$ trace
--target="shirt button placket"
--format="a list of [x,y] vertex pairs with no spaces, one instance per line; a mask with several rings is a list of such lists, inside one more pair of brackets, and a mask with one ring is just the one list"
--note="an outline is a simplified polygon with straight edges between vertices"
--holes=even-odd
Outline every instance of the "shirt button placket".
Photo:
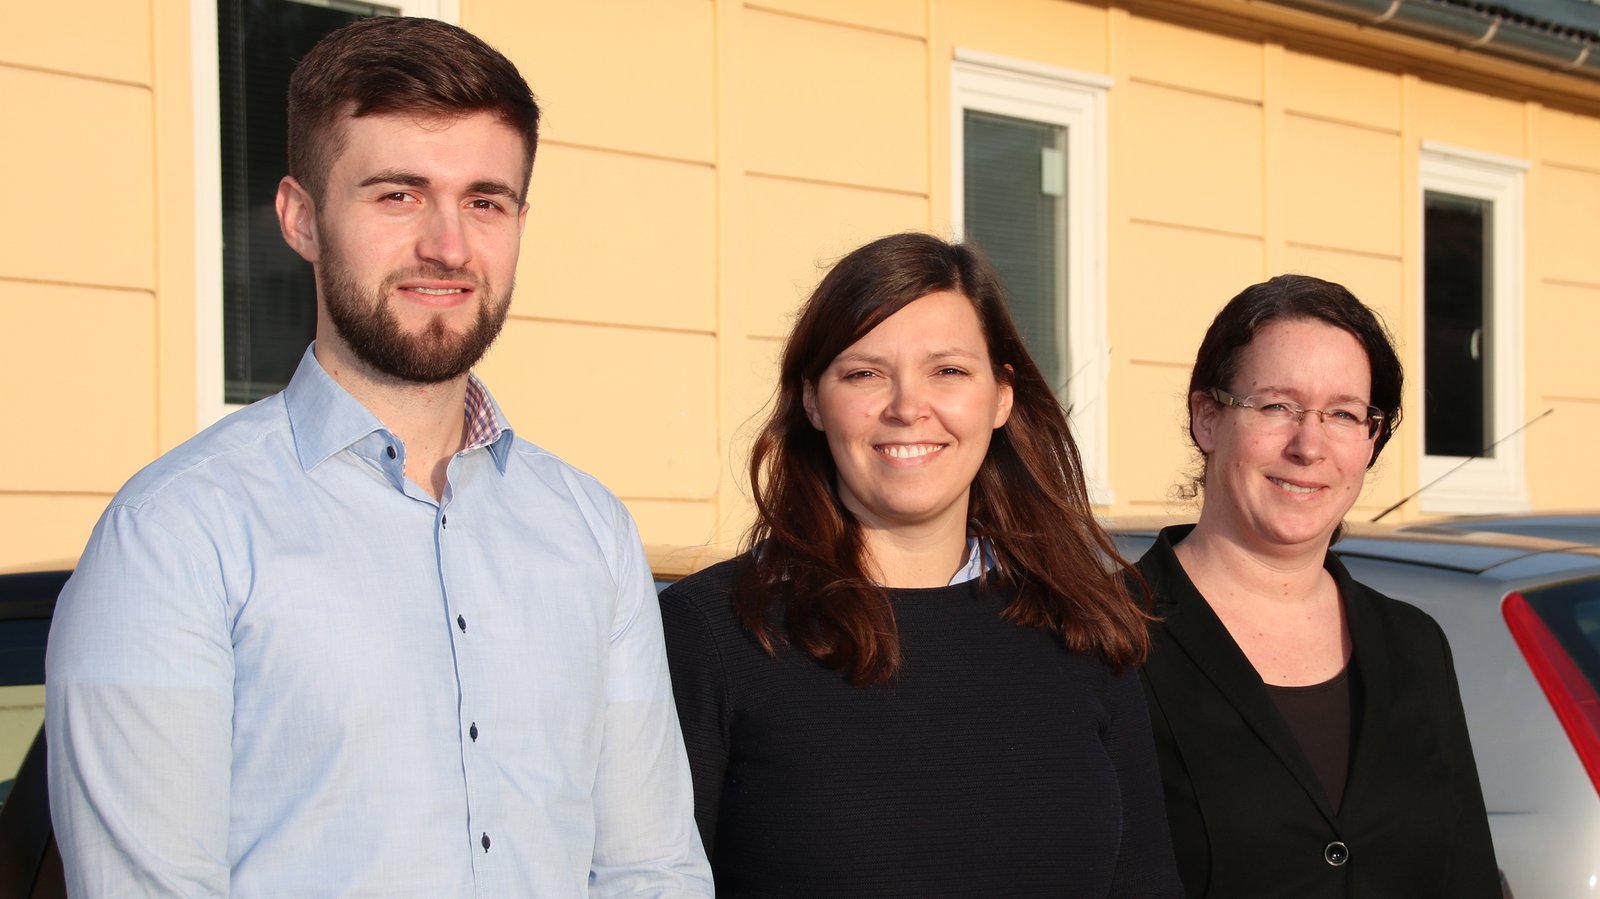
[[[459,633],[456,642],[458,659],[465,654],[465,636],[468,630],[467,621],[463,613],[457,613],[455,623]],[[468,808],[474,810],[470,817],[477,819],[477,803],[473,801],[471,785],[473,781],[470,775],[467,782],[468,788]],[[483,853],[487,854],[492,843],[487,831],[482,831],[479,840]],[[468,733],[471,743],[475,744],[479,736],[479,731],[475,721],[469,723]],[[464,678],[460,679],[463,711],[468,702],[466,681]],[[474,767],[470,759],[465,759],[469,773]]]
[[[462,707],[469,704],[471,698],[467,695],[468,679],[464,675],[462,661],[467,655],[465,637],[468,633],[468,620],[463,612],[458,611],[453,620],[458,632],[455,639],[458,670],[457,674],[461,692]],[[439,536],[441,547],[441,557],[443,557],[444,532],[448,530],[448,515],[441,509],[438,515]],[[480,831],[479,845],[485,855],[489,852],[492,841],[487,831]],[[475,721],[470,721],[467,732],[472,744],[479,740],[479,729]],[[469,772],[468,783],[468,809],[475,809],[477,805],[472,799],[471,785],[474,781]],[[467,763],[469,771],[474,767],[469,760],[464,759]],[[453,598],[447,588],[447,603]],[[472,817],[477,818],[477,814],[473,812]]]

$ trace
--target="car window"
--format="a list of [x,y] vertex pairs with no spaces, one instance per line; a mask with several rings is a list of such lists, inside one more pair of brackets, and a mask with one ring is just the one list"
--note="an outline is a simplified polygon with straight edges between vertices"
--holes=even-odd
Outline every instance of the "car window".
[[16,774],[43,721],[44,713],[44,685],[0,686],[0,803],[9,794]]
[[1120,531],[1112,530],[1111,535],[1114,543],[1119,553],[1127,560],[1137,562],[1154,543],[1157,536],[1155,532],[1147,531]]
[[67,576],[67,572],[34,572],[0,575],[0,800],[9,794],[15,775],[41,726],[44,712],[44,658],[54,601]]
[[1600,579],[1587,579],[1522,591],[1524,599],[1566,651],[1568,656],[1596,690],[1600,692]]

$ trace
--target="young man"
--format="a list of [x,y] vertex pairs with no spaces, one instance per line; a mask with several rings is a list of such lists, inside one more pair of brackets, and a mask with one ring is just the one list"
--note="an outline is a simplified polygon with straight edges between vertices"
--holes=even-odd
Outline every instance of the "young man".
[[330,35],[299,64],[290,87],[290,169],[276,200],[284,237],[316,270],[317,336],[285,391],[227,418],[143,470],[112,500],[59,604],[49,646],[47,711],[53,817],[72,895],[521,897],[710,895],[710,876],[693,821],[691,788],[666,667],[652,582],[630,515],[601,485],[516,435],[470,369],[494,339],[508,311],[537,136],[538,106],[511,62],[467,32],[429,19],[367,18]]

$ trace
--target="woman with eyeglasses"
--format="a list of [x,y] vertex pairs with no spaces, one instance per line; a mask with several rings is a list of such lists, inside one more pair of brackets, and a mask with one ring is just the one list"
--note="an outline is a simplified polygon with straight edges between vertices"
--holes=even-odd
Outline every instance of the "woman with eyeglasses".
[[694,781],[696,816],[721,897],[1181,897],[1161,808],[1160,787],[1137,670],[1148,641],[1147,616],[1130,596],[1111,542],[1092,516],[1077,453],[1063,409],[1021,342],[995,272],[972,248],[909,232],[880,239],[849,253],[825,276],[802,311],[783,353],[776,399],[752,452],[751,485],[757,511],[745,554],[678,582],[661,595],[669,663]]
[[1488,899],[1501,896],[1496,863],[1449,647],[1439,626],[1421,611],[1355,582],[1329,550],[1372,465],[1400,422],[1403,370],[1379,318],[1339,284],[1286,274],[1242,291],[1217,314],[1198,351],[1188,390],[1190,435],[1201,456],[1203,504],[1197,525],[1167,528],[1137,565],[1156,596],[1151,656],[1142,670],[1181,878],[1190,897],[1333,899]]

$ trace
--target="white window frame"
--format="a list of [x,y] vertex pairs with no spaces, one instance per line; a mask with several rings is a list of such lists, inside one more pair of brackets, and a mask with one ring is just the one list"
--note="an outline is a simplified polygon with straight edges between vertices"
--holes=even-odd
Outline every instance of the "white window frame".
[[951,216],[956,237],[961,240],[964,220],[964,112],[969,109],[1064,127],[1066,131],[1066,287],[1058,320],[1066,323],[1066,359],[1073,367],[1061,398],[1071,415],[1092,503],[1109,506],[1115,501],[1109,477],[1107,399],[1110,348],[1106,332],[1106,227],[1107,93],[1114,81],[1107,76],[957,47],[952,67],[951,114]]
[[[1511,433],[1524,425],[1524,176],[1530,165],[1525,161],[1424,140],[1419,161],[1419,228],[1426,219],[1420,211],[1428,192],[1439,192],[1493,203],[1491,263],[1492,388],[1489,397],[1494,409],[1491,442]],[[1493,458],[1427,455],[1425,407],[1419,403],[1419,484],[1428,485],[1417,499],[1424,513],[1485,513],[1526,511],[1530,506],[1526,488],[1524,438],[1520,433],[1495,446]],[[1426,316],[1425,305],[1425,234],[1419,241],[1417,300],[1422,335],[1417,342],[1419,395],[1425,389]]]
[[[195,318],[197,431],[244,406],[225,402],[224,365],[223,244],[217,13],[217,0],[190,0],[194,140]],[[403,15],[429,17],[452,23],[459,22],[459,0],[370,0],[375,3],[399,9]]]

